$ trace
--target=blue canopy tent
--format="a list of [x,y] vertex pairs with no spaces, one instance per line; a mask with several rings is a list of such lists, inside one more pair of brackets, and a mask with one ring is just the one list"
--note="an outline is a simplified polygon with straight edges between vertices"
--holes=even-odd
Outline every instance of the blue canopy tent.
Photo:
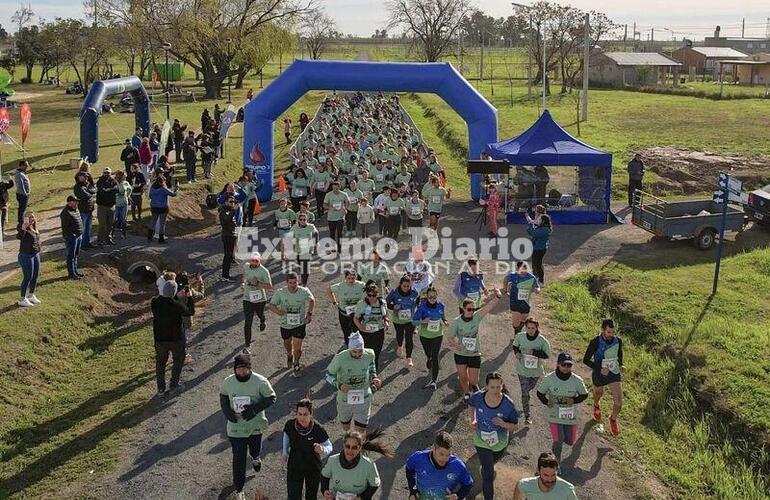
[[[554,224],[590,224],[607,223],[610,207],[612,155],[592,147],[573,137],[554,121],[549,112],[545,111],[529,129],[516,137],[500,142],[488,144],[484,151],[493,160],[506,160],[517,172],[509,176],[509,188],[513,182],[518,187],[506,216],[507,223],[525,223],[524,212],[539,202],[549,206],[549,213]],[[571,167],[577,170],[569,186],[563,183],[558,198],[553,196],[555,181],[563,172],[553,168]],[[551,182],[551,192],[547,191]]]

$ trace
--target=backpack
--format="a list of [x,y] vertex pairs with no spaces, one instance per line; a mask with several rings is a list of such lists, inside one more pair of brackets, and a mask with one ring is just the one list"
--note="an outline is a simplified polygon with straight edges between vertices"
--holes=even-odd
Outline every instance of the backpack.
[[211,194],[206,195],[205,202],[207,208],[210,209],[215,209],[219,206],[217,200],[218,194],[213,193],[209,193]]

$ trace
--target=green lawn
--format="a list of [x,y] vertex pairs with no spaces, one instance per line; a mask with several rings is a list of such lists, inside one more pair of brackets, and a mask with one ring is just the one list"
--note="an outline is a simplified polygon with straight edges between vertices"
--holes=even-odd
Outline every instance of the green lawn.
[[619,321],[619,331],[626,343],[624,384],[625,402],[621,420],[625,423],[620,441],[630,459],[640,461],[678,491],[679,498],[750,499],[766,498],[770,493],[767,473],[770,463],[764,447],[770,443],[770,335],[770,250],[758,250],[726,259],[723,263],[719,293],[709,300],[714,264],[680,265],[662,269],[642,269],[653,262],[641,265],[613,263],[600,269],[551,286],[545,295],[563,338],[580,354],[596,331],[599,318],[609,316]]

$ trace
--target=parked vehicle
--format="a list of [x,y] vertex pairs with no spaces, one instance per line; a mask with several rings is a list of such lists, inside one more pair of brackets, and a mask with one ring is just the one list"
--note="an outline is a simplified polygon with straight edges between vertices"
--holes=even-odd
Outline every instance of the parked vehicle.
[[746,212],[749,218],[763,225],[770,225],[770,185],[767,185],[759,189],[755,190],[748,194],[748,199],[744,206]]
[[[721,227],[721,219],[724,205],[709,199],[689,200],[668,202],[643,191],[637,190],[634,195],[632,210],[632,223],[637,226],[661,238],[674,239],[694,239],[694,243],[697,248],[704,250],[711,248],[715,243]],[[726,232],[741,232],[744,226],[744,213],[741,207],[729,203],[726,220]]]

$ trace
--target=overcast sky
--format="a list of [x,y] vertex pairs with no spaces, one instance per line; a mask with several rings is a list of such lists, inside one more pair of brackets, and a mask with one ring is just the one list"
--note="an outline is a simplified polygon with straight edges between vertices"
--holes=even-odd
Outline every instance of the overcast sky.
[[[636,22],[643,39],[647,38],[651,27],[655,26],[656,38],[671,38],[673,32],[678,40],[685,36],[698,39],[712,34],[715,25],[720,24],[726,36],[741,36],[741,19],[746,18],[746,36],[765,36],[767,19],[770,15],[770,3],[766,0],[614,0],[572,0],[564,3],[586,10],[602,10],[619,24],[629,23],[629,37],[632,24]],[[335,18],[341,31],[366,36],[371,35],[375,29],[384,28],[387,15],[383,0],[319,0],[331,16]],[[82,17],[82,2],[78,0],[29,0],[36,15],[50,20],[56,17]],[[476,5],[489,14],[498,17],[510,15],[512,8],[509,0],[476,0]],[[11,15],[19,6],[18,0],[0,0],[0,23],[9,31],[15,31],[15,27],[9,29]]]

